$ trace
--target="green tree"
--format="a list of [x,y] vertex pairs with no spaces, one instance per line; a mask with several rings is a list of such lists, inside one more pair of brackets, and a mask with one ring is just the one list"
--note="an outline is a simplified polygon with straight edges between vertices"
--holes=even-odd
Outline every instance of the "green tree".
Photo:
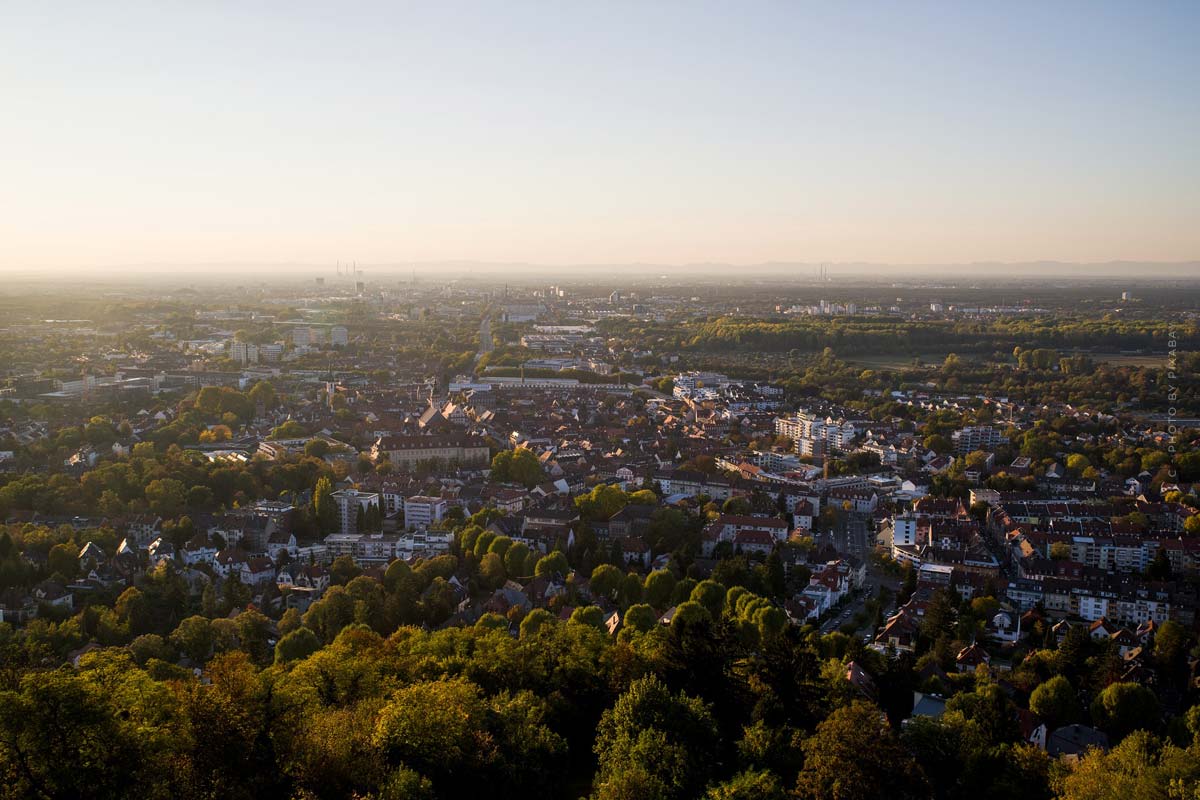
[[609,564],[601,564],[593,570],[590,580],[591,593],[594,597],[613,598],[623,583],[625,576],[623,572],[616,567]]
[[573,611],[569,620],[569,623],[587,625],[593,627],[599,630],[607,632],[604,615],[600,608],[596,606],[583,606],[577,608]]
[[555,551],[538,560],[534,573],[537,577],[559,574],[565,576],[569,570],[569,565],[565,555],[560,551]]
[[0,791],[4,797],[57,798],[115,798],[133,796],[170,796],[172,777],[153,774],[152,764],[173,757],[171,728],[180,723],[171,716],[164,689],[151,681],[125,657],[126,667],[83,672],[67,669],[41,671],[25,675],[16,690],[0,691],[0,774],[4,778]]
[[891,798],[917,798],[926,796],[919,767],[891,730],[879,708],[868,702],[856,701],[833,711],[803,743],[804,766],[798,777],[795,792],[797,797],[809,800],[867,800]]
[[724,608],[726,593],[725,587],[713,580],[704,580],[697,584],[690,594],[690,600],[698,603],[705,607],[713,618],[719,618]]
[[785,800],[786,794],[778,777],[768,770],[742,772],[725,782],[710,787],[703,800]]
[[526,567],[530,556],[530,550],[526,544],[517,542],[507,549],[503,556],[505,572],[510,578],[525,578],[530,576]]
[[215,637],[209,620],[203,616],[195,615],[182,620],[178,626],[170,635],[171,644],[196,664],[204,664],[207,660],[213,649],[215,642]]
[[500,452],[493,458],[491,466],[491,476],[495,481],[520,483],[527,488],[532,488],[542,482],[545,478],[545,473],[537,457],[531,450],[522,447],[514,450],[504,450]]
[[1082,711],[1075,689],[1065,676],[1057,675],[1038,685],[1030,695],[1029,706],[1031,711],[1045,721],[1050,731],[1079,719]]
[[1063,800],[1139,800],[1155,798],[1194,798],[1200,790],[1200,760],[1194,746],[1189,751],[1162,742],[1146,731],[1137,731],[1126,737],[1109,752],[1093,751],[1077,761],[1063,780],[1060,796]]
[[1136,730],[1155,731],[1159,725],[1159,705],[1156,695],[1149,689],[1136,683],[1120,682],[1110,685],[1098,694],[1092,704],[1091,710],[1095,724],[1115,740],[1119,740]]
[[656,626],[659,617],[653,608],[646,604],[636,604],[630,606],[626,611],[623,621],[625,628],[634,630],[643,633],[650,631]]
[[490,552],[483,556],[479,566],[479,574],[482,585],[489,590],[494,590],[503,586],[506,579],[506,575],[501,557],[495,553]]
[[51,574],[59,574],[68,579],[74,578],[78,572],[79,567],[78,554],[78,548],[69,543],[58,543],[51,547],[47,557],[47,566]]
[[171,478],[162,478],[150,482],[145,488],[145,497],[152,511],[156,514],[165,518],[171,518],[177,516],[185,506],[187,495],[187,489],[181,481]]
[[696,797],[707,783],[712,770],[718,741],[716,724],[708,706],[698,699],[682,694],[674,694],[656,677],[652,675],[633,682],[612,707],[602,714],[594,747],[599,762],[593,797],[602,800],[637,797],[670,799]]
[[629,496],[617,484],[598,484],[587,493],[575,497],[575,505],[579,509],[581,517],[588,520],[607,520],[629,503]]
[[670,571],[663,569],[652,571],[646,578],[644,584],[644,597],[647,603],[656,608],[664,609],[672,597],[676,584],[676,578]]
[[272,384],[266,381],[258,381],[254,385],[247,393],[247,397],[250,402],[255,405],[261,404],[268,410],[274,407],[276,403],[276,392]]
[[332,497],[332,484],[328,477],[321,476],[317,481],[312,498],[312,507],[313,515],[317,523],[320,533],[325,534],[332,533],[338,529],[339,512],[336,503]]
[[330,576],[330,580],[336,585],[345,585],[357,577],[362,574],[362,569],[356,564],[351,556],[347,555],[342,555],[334,559],[329,568]]
[[520,637],[526,639],[534,636],[545,626],[553,624],[555,620],[554,616],[544,609],[534,609],[527,614],[521,622],[519,627]]
[[306,627],[299,627],[282,637],[277,644],[275,650],[275,664],[285,664],[295,661],[302,660],[321,649],[321,641],[313,631]]

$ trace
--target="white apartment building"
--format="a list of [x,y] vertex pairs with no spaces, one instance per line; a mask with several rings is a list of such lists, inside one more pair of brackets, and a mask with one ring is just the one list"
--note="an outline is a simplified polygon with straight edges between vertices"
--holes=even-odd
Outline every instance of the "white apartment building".
[[442,520],[448,507],[448,502],[443,498],[417,495],[406,499],[404,503],[406,527],[412,529],[425,529]]
[[969,426],[954,432],[951,437],[957,455],[965,455],[978,450],[990,451],[1001,445],[1006,444],[1008,440],[999,429],[992,426]]
[[360,507],[364,512],[371,506],[380,506],[380,497],[378,493],[361,492],[351,489],[347,489],[332,493],[331,497],[336,501],[339,510],[340,530],[342,534],[357,534],[357,524],[358,514]]

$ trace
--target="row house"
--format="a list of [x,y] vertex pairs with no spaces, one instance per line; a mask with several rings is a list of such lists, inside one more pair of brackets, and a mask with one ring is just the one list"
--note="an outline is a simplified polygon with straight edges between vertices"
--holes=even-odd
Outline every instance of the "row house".
[[685,495],[692,496],[705,495],[718,502],[726,500],[734,496],[733,487],[724,479],[689,470],[676,470],[668,473],[660,473],[654,476],[664,495]]
[[777,518],[731,515],[722,515],[705,527],[702,532],[702,552],[705,557],[711,557],[718,543],[725,542],[734,543],[737,535],[744,531],[755,531],[768,534],[776,544],[787,540],[789,533],[789,523]]
[[828,505],[845,508],[849,504],[849,510],[862,514],[874,513],[878,506],[879,498],[875,492],[868,489],[856,489],[841,488],[831,490],[828,494]]
[[199,531],[191,539],[186,542],[180,552],[180,556],[185,564],[189,566],[204,563],[211,564],[220,550],[207,532]]

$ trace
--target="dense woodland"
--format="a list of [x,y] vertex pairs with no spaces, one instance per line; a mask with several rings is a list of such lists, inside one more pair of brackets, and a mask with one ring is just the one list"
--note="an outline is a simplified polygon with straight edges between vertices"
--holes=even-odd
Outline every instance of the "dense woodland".
[[[0,792],[9,797],[305,797],[454,798],[485,789],[490,796],[634,798],[1116,797],[1115,788],[1138,797],[1193,797],[1200,784],[1200,705],[1169,715],[1153,692],[1135,684],[1109,683],[1115,655],[1079,629],[1057,645],[1047,629],[1013,674],[1001,682],[985,668],[959,675],[947,655],[989,612],[984,598],[962,606],[941,595],[922,630],[924,656],[888,659],[847,636],[787,625],[770,603],[741,586],[694,581],[669,626],[661,625],[651,604],[682,600],[674,577],[648,580],[615,639],[604,630],[600,610],[582,606],[565,622],[544,609],[508,619],[488,614],[472,627],[432,631],[395,622],[413,607],[436,601],[430,587],[461,566],[453,556],[409,568],[397,562],[382,580],[347,575],[304,615],[289,610],[277,624],[251,608],[230,618],[222,604],[173,625],[164,610],[186,613],[172,575],[158,574],[121,594],[111,611],[93,608],[57,627],[41,620],[19,634],[0,627]],[[1092,721],[1118,742],[1114,750],[1070,767],[1019,741],[1017,702],[1058,723]],[[1189,634],[1169,622],[1159,631],[1153,650],[1169,689],[1185,682]],[[910,713],[913,689],[940,690],[950,697],[945,716],[898,725]],[[65,652],[87,638],[89,625],[128,644],[87,650],[70,665],[58,666]],[[851,660],[876,675],[877,695],[869,699],[845,678]]]

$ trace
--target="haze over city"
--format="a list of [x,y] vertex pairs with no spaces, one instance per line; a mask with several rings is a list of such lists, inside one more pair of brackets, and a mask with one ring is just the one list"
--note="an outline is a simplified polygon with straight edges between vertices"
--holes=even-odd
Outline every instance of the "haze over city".
[[945,4],[542,4],[474,3],[446,4],[76,4],[12,6],[0,27],[0,84],[4,87],[6,123],[0,130],[0,269],[12,275],[123,272],[192,265],[194,272],[323,270],[340,260],[405,269],[413,263],[611,265],[637,275],[638,265],[847,263],[944,265],[1007,262],[1132,263],[1116,270],[1186,274],[1200,254],[1199,7],[1192,3],[1087,3]]

